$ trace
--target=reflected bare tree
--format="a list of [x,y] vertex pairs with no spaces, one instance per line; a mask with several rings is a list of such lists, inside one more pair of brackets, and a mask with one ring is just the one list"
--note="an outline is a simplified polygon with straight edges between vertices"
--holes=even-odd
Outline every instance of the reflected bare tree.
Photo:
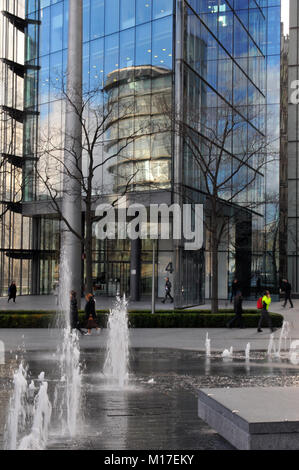
[[[44,131],[41,123],[40,128],[39,147],[38,158],[34,168],[39,184],[39,189],[44,198],[48,199],[52,210],[60,220],[64,222],[67,229],[79,238],[84,248],[84,255],[86,266],[86,291],[91,293],[93,289],[92,274],[92,251],[93,225],[98,219],[95,215],[95,208],[97,203],[109,194],[109,204],[116,205],[118,200],[126,194],[130,187],[130,183],[134,179],[136,172],[129,175],[123,183],[121,194],[113,194],[114,179],[121,176],[113,174],[114,163],[128,158],[127,151],[140,136],[143,130],[129,127],[123,137],[114,131],[119,127],[114,122],[126,122],[126,119],[134,113],[134,103],[116,103],[107,97],[101,86],[96,86],[91,90],[83,91],[82,107],[78,109],[74,95],[70,97],[62,84],[59,94],[60,102],[63,106],[67,103],[75,112],[80,121],[82,132],[82,157],[77,157],[75,140],[67,150],[64,142],[72,142],[71,138],[65,134],[65,130],[51,126],[50,134]],[[76,232],[62,212],[62,199],[67,190],[63,187],[63,178],[65,174],[69,180],[75,178],[79,184],[85,219],[85,229],[82,235]],[[64,157],[66,150],[74,161],[73,170],[65,164]],[[51,120],[55,120],[55,116],[50,116]]]
[[261,112],[249,117],[254,126],[249,126],[247,119],[240,114],[232,112],[232,108],[228,104],[218,108],[190,107],[186,110],[183,118],[181,112],[172,111],[164,104],[164,111],[171,120],[172,132],[181,138],[185,163],[184,170],[190,174],[174,187],[174,191],[181,195],[186,201],[193,202],[191,194],[193,189],[201,193],[206,205],[206,216],[204,221],[211,255],[211,302],[212,312],[217,313],[219,308],[218,293],[218,254],[220,245],[231,224],[236,220],[241,211],[256,211],[261,203],[265,203],[264,196],[261,192],[266,165],[278,161],[279,156],[275,144],[277,139],[265,135],[257,128],[263,118]]

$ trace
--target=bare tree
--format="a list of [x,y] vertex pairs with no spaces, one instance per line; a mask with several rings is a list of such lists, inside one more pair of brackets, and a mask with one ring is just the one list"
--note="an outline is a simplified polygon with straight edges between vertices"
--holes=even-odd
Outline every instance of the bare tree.
[[[51,135],[44,134],[41,124],[39,143],[40,147],[35,166],[35,170],[41,189],[50,200],[51,208],[65,225],[67,229],[80,239],[84,248],[84,255],[86,266],[86,290],[91,293],[93,289],[92,274],[92,251],[93,225],[98,219],[95,215],[95,205],[105,195],[115,193],[114,186],[119,186],[115,182],[121,180],[121,193],[117,193],[111,205],[115,205],[119,199],[127,193],[138,170],[133,168],[131,174],[122,176],[118,170],[120,162],[129,161],[131,153],[130,149],[135,140],[139,138],[147,124],[144,122],[137,130],[132,123],[131,117],[134,113],[134,102],[127,102],[115,101],[105,93],[99,85],[94,88],[83,93],[82,108],[76,107],[74,97],[70,97],[62,86],[60,99],[64,106],[67,103],[74,110],[80,121],[82,132],[82,162],[77,158],[75,141],[73,147],[65,149],[65,142],[70,140],[63,129],[58,129],[51,125]],[[61,202],[66,190],[63,184],[64,174],[70,179],[75,178],[79,184],[85,215],[85,230],[82,235],[74,230],[63,213]],[[73,157],[75,172],[65,164],[64,158],[65,150]],[[120,130],[121,126],[126,129],[121,134]]]
[[259,114],[250,116],[253,126],[249,128],[247,121],[241,114],[233,113],[231,107],[226,105],[213,109],[200,107],[200,110],[190,107],[183,118],[181,113],[169,110],[165,111],[171,120],[172,132],[182,138],[185,161],[185,170],[190,172],[193,181],[188,184],[188,177],[176,186],[174,190],[190,201],[190,193],[193,188],[201,192],[206,202],[206,216],[204,222],[209,241],[209,247],[211,255],[211,304],[212,312],[218,312],[218,258],[219,246],[230,224],[241,211],[253,211],[261,203],[256,196],[256,185],[262,184],[266,164],[278,160],[278,155],[274,143],[257,128],[260,117]]

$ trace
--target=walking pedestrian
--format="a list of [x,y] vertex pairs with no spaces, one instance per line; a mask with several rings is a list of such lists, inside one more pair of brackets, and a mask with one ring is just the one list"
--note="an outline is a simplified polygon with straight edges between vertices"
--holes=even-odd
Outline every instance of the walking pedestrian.
[[77,296],[76,291],[72,290],[70,293],[70,325],[72,329],[76,329],[83,335],[85,334],[81,329],[79,325],[78,305],[77,304]]
[[162,303],[165,303],[168,297],[169,297],[170,300],[172,304],[174,300],[171,294],[172,285],[168,277],[165,280],[165,296],[163,300],[162,299]]
[[271,303],[271,296],[269,291],[267,290],[261,300],[262,300],[262,305],[261,314],[258,325],[258,332],[262,332],[261,325],[262,327],[262,322],[265,321],[267,322],[269,327],[272,332],[276,331],[275,327],[274,329],[273,327],[271,318],[269,314],[269,307]]
[[239,282],[237,278],[236,277],[233,281],[231,288],[231,295],[230,302],[232,303],[233,298],[235,297],[238,291],[240,291],[240,286]]
[[292,289],[291,285],[288,281],[287,279],[283,279],[282,288],[283,293],[284,291],[284,303],[282,306],[285,308],[288,301],[290,302],[290,308],[293,308],[293,303],[291,299],[291,293]]
[[243,314],[243,310],[242,305],[243,299],[241,291],[238,291],[234,299],[234,309],[235,315],[227,324],[227,328],[232,328],[235,322],[238,323],[238,324],[240,328],[244,328],[244,324],[242,314]]
[[85,316],[86,323],[87,329],[88,330],[87,335],[91,335],[91,331],[94,327],[98,333],[100,332],[100,328],[98,326],[96,319],[95,301],[93,295],[90,293],[86,295]]
[[16,281],[12,281],[9,287],[8,292],[9,295],[8,300],[8,304],[10,300],[13,299],[14,304],[16,302],[16,298],[17,288],[15,282]]

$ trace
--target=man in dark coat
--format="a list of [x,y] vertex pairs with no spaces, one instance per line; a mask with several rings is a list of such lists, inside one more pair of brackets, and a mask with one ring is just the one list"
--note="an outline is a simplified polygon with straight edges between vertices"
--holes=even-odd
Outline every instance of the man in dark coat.
[[9,294],[8,303],[12,298],[14,303],[16,302],[16,296],[17,290],[16,285],[14,281],[13,280],[9,287],[8,292]]
[[235,295],[234,300],[234,309],[235,315],[227,324],[227,328],[232,328],[234,323],[236,322],[239,324],[240,328],[244,328],[243,317],[242,318],[243,310],[242,305],[243,299],[242,294],[239,290]]
[[230,301],[231,303],[233,299],[236,295],[239,290],[240,292],[240,284],[237,278],[235,278],[232,284],[231,289],[231,296]]
[[291,292],[292,288],[290,283],[289,283],[287,279],[284,279],[283,282],[282,286],[282,290],[284,293],[285,294],[283,307],[285,308],[288,300],[290,303],[290,308],[293,308],[293,304],[291,298]]
[[172,286],[170,281],[168,277],[166,278],[165,287],[165,296],[163,300],[162,299],[162,303],[166,303],[165,302],[167,299],[168,296],[170,300],[172,304],[173,302],[173,297],[171,295],[171,290]]

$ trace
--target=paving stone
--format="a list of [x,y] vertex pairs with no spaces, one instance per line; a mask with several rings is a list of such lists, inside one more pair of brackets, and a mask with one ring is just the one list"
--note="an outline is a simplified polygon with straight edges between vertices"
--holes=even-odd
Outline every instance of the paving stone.
[[198,408],[198,415],[223,437],[238,449],[249,450],[267,450],[274,449],[285,450],[290,449],[299,450],[299,409],[298,405],[299,389],[295,387],[282,388],[278,387],[263,388],[259,387],[249,388],[201,389],[199,393]]

